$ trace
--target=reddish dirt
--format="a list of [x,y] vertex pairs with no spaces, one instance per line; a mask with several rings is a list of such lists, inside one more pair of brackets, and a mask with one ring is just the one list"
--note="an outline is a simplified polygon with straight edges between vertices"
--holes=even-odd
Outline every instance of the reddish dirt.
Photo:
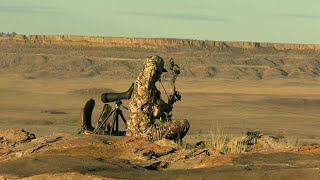
[[201,177],[209,180],[212,176],[224,178],[231,177],[244,179],[248,176],[252,176],[256,178],[262,177],[263,173],[268,173],[270,177],[300,177],[291,175],[299,172],[311,178],[317,178],[320,174],[319,166],[320,162],[320,146],[308,146],[288,148],[276,148],[262,153],[254,152],[235,154],[223,154],[213,149],[207,148],[188,147],[188,148],[180,146],[168,140],[164,140],[151,142],[143,138],[135,138],[121,137],[84,135],[56,134],[38,138],[30,141],[20,141],[29,133],[22,130],[14,130],[1,131],[2,137],[22,137],[17,139],[17,144],[12,144],[0,143],[3,147],[7,146],[11,148],[2,148],[0,152],[0,177],[13,178],[24,178],[39,179],[43,178],[64,179],[86,179],[105,178],[138,179],[145,177],[149,179],[177,179],[194,178]]
[[305,146],[299,147],[293,150],[293,152],[300,154],[320,154],[320,147],[319,145],[315,145],[313,146]]

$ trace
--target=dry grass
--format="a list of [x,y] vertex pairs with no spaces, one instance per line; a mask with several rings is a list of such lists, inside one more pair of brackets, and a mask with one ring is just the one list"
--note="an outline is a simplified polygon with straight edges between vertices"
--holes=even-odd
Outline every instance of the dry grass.
[[231,134],[232,135],[225,134],[219,126],[217,122],[216,128],[215,126],[211,132],[209,138],[206,144],[208,146],[206,147],[212,148],[218,151],[225,153],[241,153],[246,152],[247,147],[248,146],[243,143],[244,137],[237,137]]
[[292,136],[290,137],[286,137],[286,143],[291,146],[297,146],[299,142],[299,141],[298,137]]
[[248,147],[244,142],[244,138],[242,137],[231,137],[230,136],[229,141],[225,148],[225,153],[242,153],[246,152]]
[[217,150],[221,152],[223,152],[223,150],[227,141],[227,139],[228,139],[226,134],[225,134],[217,127],[215,130],[211,131],[210,136],[208,143],[209,147]]

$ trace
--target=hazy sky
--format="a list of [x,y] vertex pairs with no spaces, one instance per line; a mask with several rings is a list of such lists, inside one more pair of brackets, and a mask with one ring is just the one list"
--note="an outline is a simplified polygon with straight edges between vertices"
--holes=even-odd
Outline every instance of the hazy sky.
[[128,37],[159,37],[232,41],[253,41],[276,42],[305,43],[315,43],[320,44],[320,0],[157,0],[64,0],[0,0],[0,32],[16,32],[22,34],[59,34],[105,36]]

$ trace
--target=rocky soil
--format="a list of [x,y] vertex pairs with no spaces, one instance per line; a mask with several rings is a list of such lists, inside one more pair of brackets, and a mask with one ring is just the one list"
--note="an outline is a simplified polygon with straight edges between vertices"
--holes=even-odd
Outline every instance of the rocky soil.
[[[261,136],[254,145],[247,146],[247,150],[242,153],[223,153],[209,147],[204,147],[194,144],[179,145],[172,141],[168,140],[161,140],[153,142],[148,141],[142,138],[118,137],[110,136],[90,135],[54,134],[38,138],[33,134],[17,128],[15,129],[10,129],[0,132],[0,177],[7,178],[25,178],[29,179],[52,178],[58,179],[63,178],[80,178],[87,179],[104,178],[145,179],[141,176],[148,176],[148,179],[157,179],[161,176],[172,179],[179,178],[188,178],[186,172],[191,173],[193,178],[197,176],[209,179],[214,175],[222,177],[231,177],[238,173],[244,177],[243,172],[249,172],[255,177],[260,177],[256,175],[262,171],[270,174],[282,172],[281,177],[294,177],[290,174],[286,174],[292,170],[299,171],[304,173],[308,172],[307,177],[315,178],[320,176],[320,145],[312,146],[294,147],[269,136]],[[199,168],[199,171],[191,171]]]

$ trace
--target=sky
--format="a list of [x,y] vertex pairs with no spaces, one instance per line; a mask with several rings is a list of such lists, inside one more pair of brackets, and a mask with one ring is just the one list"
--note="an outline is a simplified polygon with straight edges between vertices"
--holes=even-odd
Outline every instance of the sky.
[[320,0],[156,0],[44,0],[0,0],[0,32],[15,32],[19,34],[68,35],[78,35],[124,37],[151,38],[168,38],[191,39],[227,41],[279,42],[288,43],[303,43],[320,44]]

